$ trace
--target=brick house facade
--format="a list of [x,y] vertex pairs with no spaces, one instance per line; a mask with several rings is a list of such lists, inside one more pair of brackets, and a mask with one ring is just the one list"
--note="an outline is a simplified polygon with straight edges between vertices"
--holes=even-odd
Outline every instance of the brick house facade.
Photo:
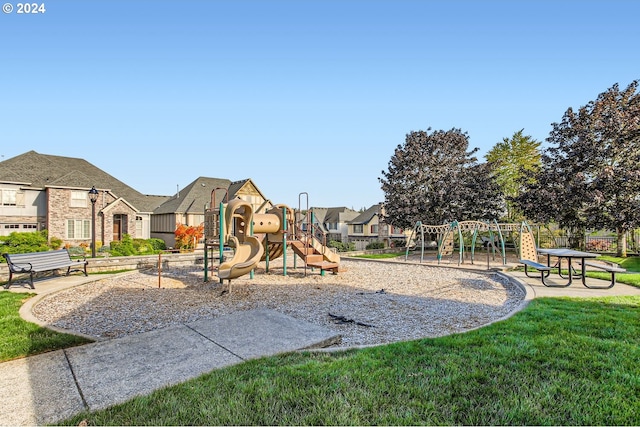
[[92,206],[87,193],[94,186],[99,191],[95,205],[95,224],[96,246],[108,245],[115,240],[121,240],[124,234],[128,234],[133,238],[150,238],[150,220],[153,210],[167,200],[169,196],[145,196],[82,159],[45,155],[31,151],[0,163],[0,235],[7,235],[14,231],[22,232],[47,229],[49,238],[58,238],[70,246],[90,245],[92,240]]

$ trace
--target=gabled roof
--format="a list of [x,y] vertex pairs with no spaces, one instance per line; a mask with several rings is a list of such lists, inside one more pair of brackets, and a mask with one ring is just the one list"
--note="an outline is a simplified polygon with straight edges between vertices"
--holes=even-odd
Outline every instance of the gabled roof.
[[372,206],[348,223],[351,224],[366,224],[370,222],[373,217],[379,214],[380,204],[377,204]]
[[130,187],[102,170],[83,159],[42,154],[36,152],[32,150],[4,161],[0,163],[0,181],[9,182],[24,182],[34,188],[56,187],[87,188],[94,186],[99,189],[108,190],[116,197],[123,198],[141,212],[152,212],[165,198],[158,196],[147,196]]
[[325,223],[340,223],[341,221],[348,222],[359,216],[359,212],[346,207],[335,207],[333,208],[327,208],[327,211],[324,220]]
[[309,209],[313,211],[315,222],[320,223],[333,223],[348,222],[353,219],[359,216],[359,212],[349,208],[345,207],[331,207],[327,208],[323,207],[313,207]]
[[235,198],[242,189],[244,194],[252,194],[260,197],[265,200],[267,199],[249,177],[246,179],[233,182],[229,185],[229,200]]
[[313,219],[315,223],[318,223],[323,224],[325,221],[325,219],[328,209],[329,208],[311,207],[307,212],[307,216],[310,212],[313,212]]
[[[184,213],[204,213],[205,205],[211,204],[212,192],[217,188],[229,188],[231,181],[227,179],[199,177],[167,200],[152,213],[157,214]],[[222,191],[216,191],[214,194],[215,198],[214,203],[219,203],[220,199],[224,197],[226,203],[226,193]],[[234,197],[229,193],[230,199]]]

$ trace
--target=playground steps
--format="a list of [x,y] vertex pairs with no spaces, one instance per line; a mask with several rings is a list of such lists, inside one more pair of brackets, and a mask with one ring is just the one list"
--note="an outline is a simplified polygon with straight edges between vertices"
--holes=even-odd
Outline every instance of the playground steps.
[[307,246],[304,242],[296,240],[291,242],[292,250],[305,262],[306,266],[314,268],[319,268],[321,272],[330,271],[336,274],[339,272],[340,263],[334,262],[326,261],[323,255],[311,246]]
[[316,264],[323,263],[324,259],[322,255],[320,254],[308,254],[304,259],[305,263],[308,265],[313,263]]
[[326,261],[321,261],[323,262],[308,262],[306,263],[308,267],[318,268],[322,271],[330,271],[334,274],[337,274],[340,270],[340,265],[337,263],[330,262]]
[[306,247],[303,242],[296,240],[291,242],[292,247],[295,253],[302,257],[303,257],[317,253],[317,252],[312,246]]

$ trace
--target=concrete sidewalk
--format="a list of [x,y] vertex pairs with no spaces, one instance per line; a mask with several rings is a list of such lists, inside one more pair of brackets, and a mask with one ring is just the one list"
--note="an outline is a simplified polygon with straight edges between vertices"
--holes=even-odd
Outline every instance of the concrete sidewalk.
[[[28,357],[0,364],[0,387],[4,399],[0,409],[0,425],[41,425],[66,419],[86,409],[95,410],[124,402],[136,396],[148,394],[159,388],[180,383],[208,372],[255,358],[304,349],[322,347],[339,343],[341,337],[334,332],[320,326],[298,320],[275,311],[265,309],[240,312],[218,318],[201,321]],[[91,277],[73,276],[36,283],[37,299],[47,294],[96,279]]]

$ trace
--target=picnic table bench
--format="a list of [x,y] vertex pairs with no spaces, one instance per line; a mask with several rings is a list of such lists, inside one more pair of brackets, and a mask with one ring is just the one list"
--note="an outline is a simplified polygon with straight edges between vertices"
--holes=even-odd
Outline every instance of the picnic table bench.
[[[65,268],[67,269],[66,273],[67,277],[73,271],[83,272],[87,277],[87,266],[88,262],[86,259],[78,260],[72,260],[66,248],[58,250],[39,252],[15,254],[4,253],[3,256],[6,260],[9,268],[9,279],[4,288],[7,289],[12,285],[14,274],[29,274],[29,283],[31,288],[35,289],[33,282],[34,276],[37,273],[52,271]],[[72,268],[73,267],[82,267],[80,268]]]
[[[599,288],[610,288],[614,286],[616,282],[616,278],[615,273],[625,273],[628,271],[620,267],[599,263],[589,262],[585,261],[583,264],[583,270],[587,266],[603,270],[611,274],[611,280],[609,286]],[[584,285],[588,287],[593,287],[591,286]]]
[[[520,258],[519,263],[523,264],[525,268],[525,275],[531,277],[528,272],[528,266],[539,271],[542,284],[548,287],[566,287],[571,285],[574,277],[580,278],[583,285],[588,288],[595,289],[608,289],[614,286],[616,282],[616,273],[623,273],[627,271],[622,268],[605,264],[590,262],[586,260],[598,257],[596,253],[585,252],[568,249],[540,249],[536,248],[533,234],[529,226],[524,222],[520,229]],[[603,270],[611,274],[611,280],[609,284],[605,286],[600,286],[586,283],[586,268],[587,266]],[[562,259],[566,259],[568,266],[568,282],[565,284],[555,284],[549,283],[545,280],[551,273],[552,269],[557,268],[559,276],[563,278],[562,263]],[[547,265],[539,263],[537,257],[538,253],[543,254],[547,256]],[[581,270],[579,274],[572,266],[572,259],[576,259],[581,265]],[[558,260],[555,266],[551,266],[551,256],[557,257]]]

